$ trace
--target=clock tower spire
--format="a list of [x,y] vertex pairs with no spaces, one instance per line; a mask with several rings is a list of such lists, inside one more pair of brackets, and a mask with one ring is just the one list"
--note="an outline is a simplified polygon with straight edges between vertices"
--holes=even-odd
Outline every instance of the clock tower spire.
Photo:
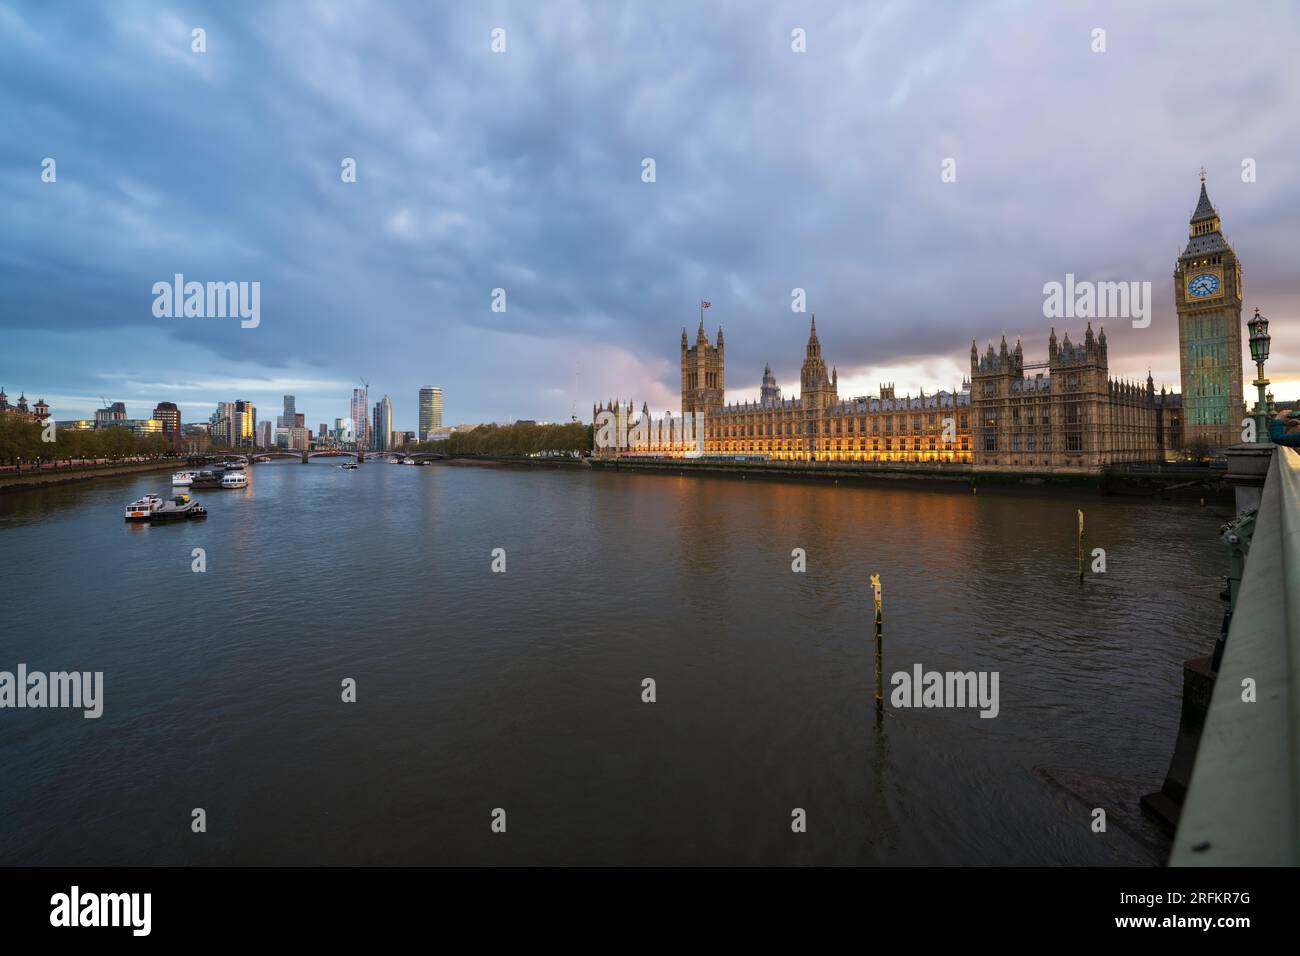
[[1185,441],[1192,447],[1204,445],[1217,450],[1240,441],[1241,423],[1246,411],[1243,400],[1242,325],[1243,273],[1235,251],[1223,236],[1220,217],[1208,195],[1205,171],[1202,167],[1199,199],[1189,221],[1189,239],[1175,266],[1174,281],[1175,304],[1178,319]]

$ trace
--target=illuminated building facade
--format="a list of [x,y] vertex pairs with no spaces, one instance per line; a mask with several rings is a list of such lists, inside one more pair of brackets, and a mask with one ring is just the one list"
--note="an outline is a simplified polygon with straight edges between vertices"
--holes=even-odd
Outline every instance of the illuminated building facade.
[[[1150,373],[1144,385],[1110,379],[1105,331],[1095,336],[1089,324],[1079,345],[1050,333],[1047,362],[1026,364],[1020,343],[1010,350],[1004,338],[998,352],[990,344],[984,356],[971,344],[971,378],[951,390],[898,398],[893,385],[882,385],[878,397],[840,398],[837,371],[824,361],[813,317],[801,370],[799,398],[783,398],[770,366],[764,370],[759,402],[726,403],[723,330],[712,344],[701,323],[692,346],[683,331],[680,349],[682,419],[652,420],[645,404],[638,419],[631,403],[611,402],[593,408],[593,422],[613,421],[612,434],[633,436],[632,442],[595,442],[598,457],[713,457],[807,462],[882,463],[969,467],[977,471],[1093,472],[1113,463],[1162,461],[1183,446],[1181,396],[1163,390],[1157,395]],[[703,450],[691,438],[697,417],[703,416]]]
[[[704,456],[751,456],[780,461],[893,462],[968,464],[973,460],[969,390],[938,391],[928,395],[897,397],[893,386],[882,386],[879,397],[839,398],[837,370],[826,368],[813,316],[801,374],[801,395],[784,400],[770,367],[765,368],[759,402],[725,403],[725,342],[721,328],[713,345],[701,323],[693,346],[683,330],[680,347],[682,412],[704,418]],[[674,436],[674,441],[655,440],[634,454],[682,455],[691,444]],[[622,407],[612,403],[593,409],[593,417],[604,410],[623,415]],[[615,453],[609,449],[595,449],[598,455]],[[656,428],[656,436],[668,434],[666,429]]]

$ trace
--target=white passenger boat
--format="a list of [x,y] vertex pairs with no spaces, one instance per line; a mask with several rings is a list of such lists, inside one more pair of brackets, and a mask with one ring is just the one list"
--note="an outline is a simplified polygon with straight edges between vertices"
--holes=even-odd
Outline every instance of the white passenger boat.
[[154,494],[148,494],[128,505],[125,511],[125,521],[148,521],[154,512],[161,508],[163,503],[159,496]]
[[184,471],[173,474],[170,483],[174,486],[188,487],[192,484],[195,477],[195,473],[187,471]]
[[247,476],[242,470],[226,471],[221,478],[221,487],[224,489],[232,489],[245,488],[247,485]]

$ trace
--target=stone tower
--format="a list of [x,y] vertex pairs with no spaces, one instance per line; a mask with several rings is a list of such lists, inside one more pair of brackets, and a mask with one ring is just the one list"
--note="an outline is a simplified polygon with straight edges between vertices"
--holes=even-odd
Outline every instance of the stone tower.
[[781,391],[771,370],[770,363],[765,366],[760,392],[760,407],[769,408],[775,407],[781,403]]
[[806,356],[801,368],[800,381],[801,388],[800,395],[804,424],[805,450],[815,456],[822,447],[826,426],[823,420],[827,411],[837,400],[837,375],[828,375],[816,331],[815,314],[811,318],[810,333],[806,348]]
[[1174,274],[1175,302],[1178,318],[1184,434],[1187,444],[1203,442],[1220,449],[1240,440],[1241,421],[1245,413],[1243,399],[1242,324],[1243,277],[1241,264],[1223,235],[1217,212],[1209,199],[1202,170],[1199,200],[1190,221],[1188,245],[1177,261]]
[[684,327],[681,338],[681,409],[683,413],[703,413],[708,418],[720,412],[723,406],[725,391],[725,357],[723,331],[720,325],[715,345],[710,345],[701,319],[694,346],[689,346]]
[[827,372],[827,368],[822,355],[813,314],[809,338],[806,347],[806,356],[801,368],[801,399],[805,409],[812,407],[823,410],[836,400],[836,388]]

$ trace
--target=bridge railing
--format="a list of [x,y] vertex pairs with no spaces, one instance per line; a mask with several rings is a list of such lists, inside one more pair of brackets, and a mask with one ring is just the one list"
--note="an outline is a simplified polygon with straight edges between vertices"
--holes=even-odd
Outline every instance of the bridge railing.
[[1170,859],[1171,865],[1300,865],[1300,539],[1300,453],[1277,446],[1269,466],[1235,608]]

